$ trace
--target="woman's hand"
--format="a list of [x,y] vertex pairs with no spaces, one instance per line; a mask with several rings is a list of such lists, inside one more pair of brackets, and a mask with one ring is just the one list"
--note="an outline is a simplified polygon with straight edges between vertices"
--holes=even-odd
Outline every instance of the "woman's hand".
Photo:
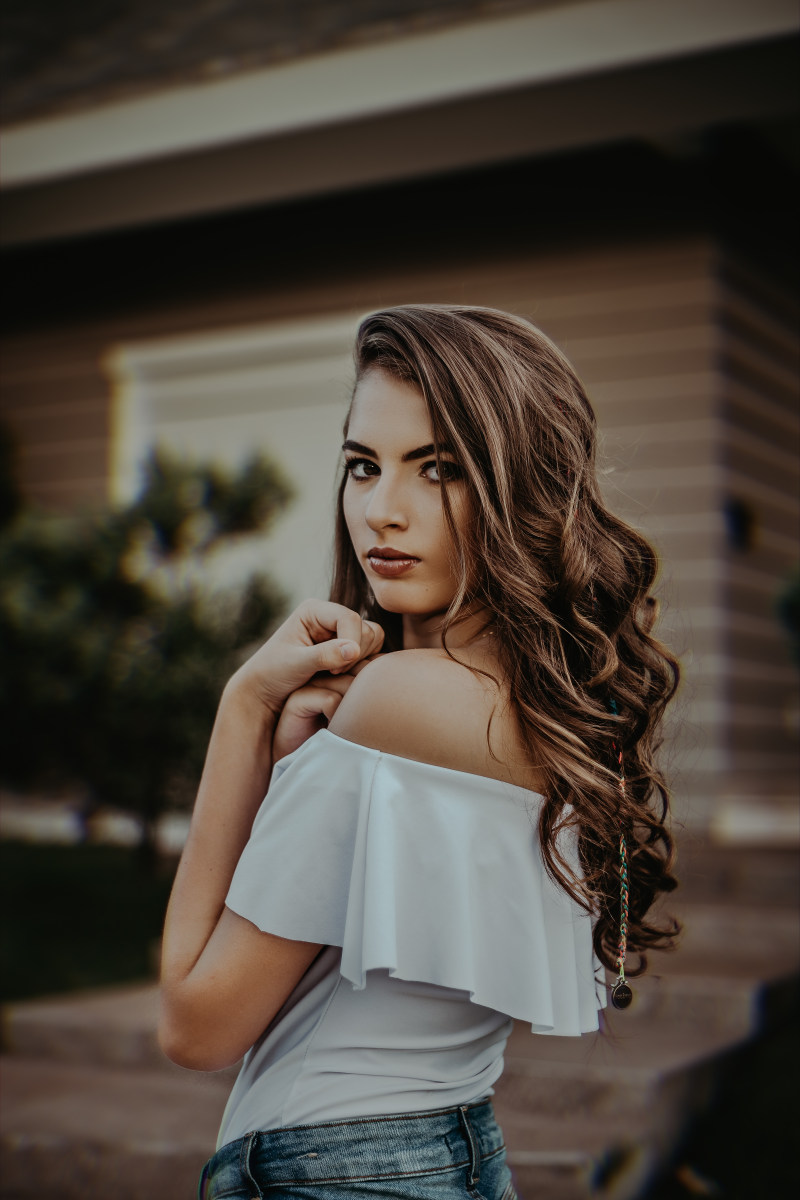
[[[384,632],[376,623],[362,619],[360,615],[340,604],[312,599],[304,601],[265,644],[234,674],[226,689],[255,698],[275,720],[280,715],[288,698],[317,674],[323,672],[336,679],[352,672],[354,667],[378,653],[383,643]],[[333,692],[340,700],[342,693]]]
[[375,655],[360,660],[352,671],[335,676],[328,672],[321,673],[290,695],[285,703],[273,737],[273,763],[293,752],[317,731],[327,726],[357,674]]
[[333,716],[354,677],[350,673],[337,676],[327,674],[317,677],[291,694],[286,701],[273,737],[273,763],[293,752],[318,730],[324,728]]

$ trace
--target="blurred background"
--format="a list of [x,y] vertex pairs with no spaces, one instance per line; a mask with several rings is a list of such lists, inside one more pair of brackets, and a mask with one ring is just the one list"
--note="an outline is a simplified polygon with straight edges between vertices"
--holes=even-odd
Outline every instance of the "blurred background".
[[798,817],[798,424],[797,385],[798,11],[785,0],[91,0],[5,0],[1,16],[0,235],[4,305],[0,403],[0,769],[4,915],[5,1078],[2,1135],[2,1197],[185,1197],[212,1144],[229,1080],[170,1070],[154,1047],[154,963],[163,911],[221,681],[248,647],[302,597],[327,594],[338,439],[352,384],[351,343],[360,315],[379,306],[422,301],[494,305],[532,319],[567,353],[585,382],[602,430],[601,474],[610,505],[651,537],[661,553],[661,631],[685,669],[664,747],[673,787],[684,945],[637,986],[637,1004],[602,1037],[576,1047],[515,1030],[497,1100],[521,1197],[784,1196],[800,1181],[791,1141],[796,1034]]

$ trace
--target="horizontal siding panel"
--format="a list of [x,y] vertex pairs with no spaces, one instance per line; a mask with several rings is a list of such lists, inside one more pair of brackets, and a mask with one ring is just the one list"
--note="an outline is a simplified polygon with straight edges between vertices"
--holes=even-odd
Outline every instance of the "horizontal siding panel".
[[[781,684],[787,683],[786,660],[773,664],[755,659],[735,659],[729,652],[727,637],[712,637],[709,629],[692,630],[692,647],[686,658],[686,667],[691,677],[687,687],[693,696],[696,689],[703,690],[710,680],[714,680],[714,687],[709,690],[725,696],[731,679],[750,680],[754,683],[769,683],[776,678],[781,680]],[[704,637],[709,646],[703,650]]]
[[94,506],[106,504],[108,497],[108,479],[105,475],[87,476],[73,480],[62,478],[39,479],[35,481],[23,481],[26,493],[31,503],[35,506],[54,511],[71,511],[86,506]]
[[90,326],[64,327],[56,333],[43,330],[42,334],[2,339],[2,373],[0,379],[8,382],[46,380],[56,373],[65,377],[74,374],[100,373],[100,358],[110,338],[99,324]]
[[669,326],[636,333],[627,328],[615,335],[607,333],[602,335],[593,330],[582,338],[572,337],[570,347],[570,355],[577,361],[602,363],[607,360],[620,361],[655,358],[660,360],[664,355],[669,355],[671,370],[676,356],[684,363],[691,360],[697,354],[703,370],[708,364],[708,358],[716,350],[717,332],[712,322],[708,321],[701,325],[682,327]]
[[601,308],[585,313],[547,317],[546,322],[542,321],[542,309],[548,307],[546,298],[537,308],[537,313],[528,317],[554,340],[567,356],[571,357],[573,344],[587,338],[624,337],[626,333],[633,335],[657,333],[670,328],[683,329],[707,324],[713,310],[707,295],[703,299],[685,303],[662,304],[658,307],[646,306],[608,311]]
[[[701,671],[706,673],[702,685],[708,684],[713,690],[717,690],[717,682],[711,683],[711,668],[707,664],[716,662],[726,649],[724,631],[717,627],[696,622],[694,612],[686,610],[678,616],[680,623],[674,624],[670,643],[681,658],[687,671],[694,673]],[[661,636],[665,636],[667,631],[663,629]]]
[[[784,719],[784,708],[796,688],[787,636],[778,623],[774,605],[797,558],[797,534],[799,521],[797,455],[800,427],[800,408],[798,404],[798,310],[780,291],[737,263],[731,271],[736,283],[723,286],[723,366],[726,373],[725,408],[730,424],[725,450],[732,492],[751,503],[756,515],[753,552],[732,556],[727,589],[731,626],[730,647],[736,661],[774,673],[771,681],[732,677],[730,686],[733,696],[761,704],[774,717],[775,738],[790,742]],[[753,738],[750,731],[737,729],[736,762]],[[755,632],[751,623],[756,613],[769,633]],[[766,744],[773,759],[781,747]]]
[[800,509],[800,500],[793,489],[786,490],[781,487],[779,482],[761,481],[752,477],[746,469],[736,470],[729,465],[725,469],[724,477],[730,491],[739,496],[753,501],[768,512],[773,511],[794,516]]
[[733,740],[731,744],[731,758],[734,766],[744,763],[751,755],[773,759],[780,759],[791,754],[796,745],[796,738],[792,738],[779,724],[767,723],[757,723],[747,719],[737,720],[734,713],[731,719],[731,733]]
[[729,341],[720,352],[720,364],[723,372],[729,378],[741,381],[757,393],[770,398],[772,402],[791,412],[797,412],[798,389],[796,372],[773,361],[766,355],[759,354],[751,347]]
[[777,619],[773,613],[764,614],[756,612],[731,612],[729,608],[719,604],[703,607],[694,607],[691,614],[692,626],[695,631],[705,628],[720,629],[725,623],[728,629],[738,634],[755,637],[775,639],[780,629]]
[[725,428],[724,423],[715,415],[698,414],[692,405],[686,413],[677,413],[671,409],[668,413],[660,409],[640,414],[641,419],[627,424],[619,422],[605,437],[621,443],[654,442],[662,441],[681,443],[687,441],[703,443],[711,461]]
[[763,440],[758,440],[750,435],[742,435],[738,431],[730,430],[725,449],[725,465],[731,471],[770,487],[775,487],[788,496],[797,496],[800,491],[800,462],[791,448],[774,446]]
[[786,667],[792,664],[791,649],[788,638],[777,626],[774,633],[760,637],[750,633],[730,632],[727,641],[727,648],[733,658],[742,662],[760,663],[763,668],[777,668],[778,678],[782,678]]
[[800,478],[800,461],[798,461],[797,450],[800,446],[800,420],[798,420],[797,439],[788,439],[784,436],[770,436],[769,432],[763,429],[759,430],[745,429],[729,422],[725,424],[720,423],[720,429],[725,431],[725,440],[727,445],[760,460],[779,467],[779,469],[792,472],[795,479]]
[[772,572],[769,584],[760,589],[746,588],[726,591],[726,601],[731,620],[736,619],[755,617],[759,618],[774,628],[776,637],[782,636],[783,626],[778,617],[777,606],[779,597],[784,593],[792,573],[788,570],[783,575],[777,576]]
[[19,378],[13,383],[4,381],[0,387],[0,413],[9,416],[19,412],[35,414],[42,413],[44,418],[58,410],[75,405],[93,404],[97,407],[108,406],[108,385],[99,371],[85,369],[79,372],[53,374],[45,378]]
[[767,398],[727,378],[724,383],[723,396],[723,409],[729,430],[745,436],[752,436],[768,443],[782,445],[790,449],[797,446],[800,439],[800,412],[788,411],[773,403]]
[[582,357],[572,350],[570,358],[584,384],[589,391],[601,388],[611,389],[621,382],[630,385],[632,381],[641,381],[644,386],[651,380],[662,381],[673,376],[678,363],[682,374],[702,374],[709,368],[709,354],[704,350],[688,350],[677,353],[670,352],[622,355],[615,357]]
[[[775,596],[785,587],[790,573],[776,577],[771,563],[762,568],[759,563],[753,561],[750,554],[731,558],[727,564],[726,569],[725,588],[731,590],[736,590],[744,596],[755,596],[768,597]],[[751,603],[748,598],[743,603]]]
[[779,325],[764,325],[756,326],[734,314],[726,304],[722,314],[722,335],[720,339],[723,354],[737,352],[733,348],[746,347],[752,356],[752,361],[767,362],[779,372],[781,379],[796,377],[800,363],[800,348],[794,332]]
[[695,484],[683,486],[679,483],[665,494],[664,487],[654,483],[648,488],[642,486],[632,487],[623,473],[615,471],[601,477],[600,486],[604,500],[610,510],[646,533],[651,527],[657,531],[660,521],[673,518],[681,520],[695,512],[709,512],[721,507],[721,488],[713,487],[709,480],[700,485]]
[[663,415],[670,415],[672,403],[683,398],[716,398],[719,393],[719,381],[717,373],[712,369],[690,372],[676,371],[674,361],[671,370],[659,376],[610,381],[595,381],[591,386],[590,398],[598,407],[604,409],[606,405],[628,402],[654,404],[663,403],[666,407],[661,410]]
[[743,551],[731,545],[731,554],[746,554],[762,550],[766,550],[782,557],[788,554],[797,558],[798,540],[797,536],[800,514],[778,509],[765,504],[759,499],[754,500],[743,488],[730,488],[728,494],[737,500],[753,501],[749,504],[752,514],[752,525],[749,535],[750,547]]
[[[783,523],[783,528],[779,530],[767,527],[766,523],[756,534],[757,541],[764,549],[781,557],[788,563],[796,562],[798,555],[797,521],[787,517]],[[773,518],[770,522],[770,526],[775,526],[778,522]]]
[[[0,394],[5,395],[7,389],[45,387],[58,382],[76,379],[96,380],[103,377],[99,361],[83,356],[74,361],[66,362],[60,354],[54,353],[40,357],[36,356],[35,348],[28,349],[24,358],[18,358],[13,369],[9,366],[8,358],[0,367]],[[3,345],[3,354],[7,355],[7,347]]]
[[61,442],[65,443],[99,437],[107,438],[109,425],[107,400],[104,396],[99,402],[94,401],[53,406],[44,405],[40,407],[20,409],[11,413],[5,418],[19,440],[28,446]]
[[674,423],[684,428],[695,422],[701,427],[718,419],[719,404],[715,388],[711,388],[711,375],[701,374],[699,386],[683,390],[650,388],[645,398],[640,391],[632,391],[625,384],[617,394],[604,387],[600,389],[594,388],[588,392],[589,399],[597,414],[601,441],[612,430],[649,430],[655,426]]
[[746,694],[743,699],[737,700],[733,692],[727,690],[723,697],[715,701],[701,701],[694,705],[694,717],[701,719],[703,731],[707,733],[711,727],[725,725],[734,729],[771,730],[779,728],[783,737],[782,728],[784,724],[780,707],[770,703],[762,705]]
[[761,659],[773,650],[777,653],[779,661],[790,662],[790,650],[788,633],[780,622],[776,612],[768,608],[764,612],[728,610],[728,636],[730,644],[737,650],[737,658],[743,661]]
[[647,536],[659,538],[666,534],[708,533],[721,537],[724,533],[724,519],[719,511],[674,514],[652,511],[639,527],[646,530]]
[[748,345],[762,360],[767,359],[784,371],[796,374],[800,363],[800,343],[795,329],[772,322],[752,307],[746,309],[742,303],[733,302],[726,296],[723,301],[723,310],[721,315],[722,331],[721,344],[725,347],[735,344]]
[[689,466],[681,466],[669,465],[645,470],[631,469],[625,472],[625,488],[632,492],[640,491],[644,494],[651,487],[667,490],[681,490],[685,488],[696,488],[700,490],[708,487],[709,468],[714,472],[715,464],[696,464]]
[[772,678],[756,679],[731,678],[727,684],[726,692],[734,705],[743,705],[758,706],[758,711],[769,715],[769,720],[786,727],[786,711],[790,703],[796,700],[796,674],[794,680],[786,678],[786,672],[775,666]]
[[[685,287],[689,284],[700,286],[710,295],[713,252],[705,238],[690,239],[661,237],[647,242],[643,240],[633,245],[629,242],[561,249],[527,256],[519,255],[472,266],[469,273],[483,284],[509,291],[534,284],[537,288],[552,294],[565,293],[567,297],[580,293],[589,287],[596,290],[622,286],[638,286],[651,295],[655,290]],[[452,272],[442,271],[436,276],[442,283],[463,281],[464,272],[462,268]]]
[[736,783],[744,773],[752,774],[757,779],[767,776],[784,781],[792,776],[796,777],[797,755],[787,745],[765,747],[753,746],[737,748],[730,744],[723,753]]
[[105,438],[92,438],[79,442],[64,444],[54,444],[44,447],[23,447],[20,456],[20,473],[23,484],[39,487],[41,483],[57,477],[65,482],[78,483],[83,479],[107,478],[107,466],[108,444]]
[[720,262],[717,269],[723,295],[732,294],[743,297],[762,312],[766,318],[789,328],[797,329],[800,324],[800,307],[793,292],[767,277],[764,272],[740,256],[728,250]]
[[631,472],[645,470],[672,471],[682,475],[684,471],[700,467],[705,473],[714,459],[716,446],[702,433],[697,437],[652,436],[651,431],[645,427],[637,440],[632,440],[628,432],[620,437],[615,430],[610,430],[603,439],[602,452],[602,465],[605,472],[615,471],[628,476]]
[[664,569],[658,579],[655,590],[660,600],[661,621],[673,621],[681,618],[688,608],[712,608],[720,598],[721,589],[718,580],[713,577],[699,577],[689,571],[678,576],[674,563],[669,563],[669,569]]

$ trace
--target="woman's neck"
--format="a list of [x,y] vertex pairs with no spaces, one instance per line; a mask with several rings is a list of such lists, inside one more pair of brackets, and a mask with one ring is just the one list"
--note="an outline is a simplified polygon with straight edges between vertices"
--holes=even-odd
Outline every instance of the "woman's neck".
[[[442,632],[445,614],[443,612],[423,615],[403,614],[403,649],[441,649],[443,645]],[[450,626],[447,633],[447,644],[449,649],[454,650],[473,644],[478,640],[491,635],[491,614],[484,610],[458,617]]]

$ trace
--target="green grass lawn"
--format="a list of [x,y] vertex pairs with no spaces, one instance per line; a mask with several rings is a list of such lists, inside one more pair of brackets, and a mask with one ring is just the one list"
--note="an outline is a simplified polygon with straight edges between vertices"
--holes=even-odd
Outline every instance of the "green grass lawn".
[[52,846],[2,841],[0,845],[0,897],[2,901],[2,934],[0,938],[0,1000],[9,1001],[153,977],[152,945],[160,935],[174,868],[172,864],[148,875],[134,851],[114,846]]

